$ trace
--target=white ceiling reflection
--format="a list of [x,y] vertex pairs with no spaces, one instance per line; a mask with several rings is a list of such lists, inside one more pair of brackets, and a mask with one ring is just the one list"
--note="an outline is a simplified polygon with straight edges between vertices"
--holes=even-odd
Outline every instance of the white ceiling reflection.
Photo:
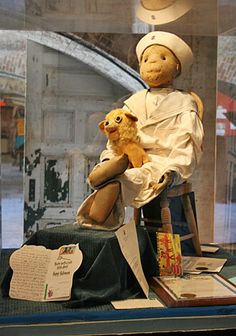
[[[155,26],[145,23],[137,17],[136,12],[141,0],[73,0],[10,0],[0,0],[0,29],[46,30],[70,32],[119,33],[143,33],[155,29]],[[158,29],[171,31],[177,34],[186,35],[197,35],[210,36],[228,32],[233,33],[235,26],[236,0],[193,0],[193,6],[187,13],[173,21],[166,24],[162,24],[158,25]],[[170,0],[160,0],[163,2],[170,3]],[[182,2],[183,0],[172,1],[173,3]],[[219,21],[216,19],[219,12]]]

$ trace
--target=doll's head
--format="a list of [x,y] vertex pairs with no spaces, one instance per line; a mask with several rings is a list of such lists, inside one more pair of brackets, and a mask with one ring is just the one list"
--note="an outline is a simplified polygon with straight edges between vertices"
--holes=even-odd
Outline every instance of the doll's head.
[[167,48],[163,46],[159,45],[151,45],[150,47],[146,48],[142,55],[140,62],[140,75],[143,80],[152,88],[157,87],[165,87],[171,85],[173,81],[178,75],[180,71],[180,64],[178,60],[174,54]]
[[136,50],[137,56],[139,61],[141,78],[152,88],[159,87],[164,87],[172,85],[174,79],[182,73],[192,64],[193,56],[191,49],[184,41],[175,35],[170,33],[157,31],[149,33],[142,38],[137,45]]

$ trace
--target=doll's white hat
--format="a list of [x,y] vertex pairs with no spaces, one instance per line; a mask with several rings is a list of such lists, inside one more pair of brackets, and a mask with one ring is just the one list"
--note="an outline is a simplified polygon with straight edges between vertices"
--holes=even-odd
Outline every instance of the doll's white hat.
[[156,44],[164,46],[171,50],[175,55],[179,61],[181,65],[181,73],[186,71],[193,63],[193,54],[191,48],[180,38],[174,34],[168,32],[158,31],[154,31],[145,35],[138,43],[136,47],[136,52],[139,63],[141,58],[141,57],[145,49],[150,46]]
[[170,1],[162,0],[155,0],[155,4],[154,9],[150,9],[145,7],[145,3],[140,0],[140,3],[137,8],[136,14],[138,18],[146,23],[154,25],[159,25],[174,21],[181,17],[186,13],[192,8],[193,0],[168,0]]

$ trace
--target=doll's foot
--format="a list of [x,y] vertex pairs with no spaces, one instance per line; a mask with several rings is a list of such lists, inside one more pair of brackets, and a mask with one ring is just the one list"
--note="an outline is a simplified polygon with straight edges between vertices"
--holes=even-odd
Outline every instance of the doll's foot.
[[110,231],[114,231],[122,225],[123,225],[124,215],[124,208],[121,202],[119,197],[120,193],[120,183],[116,181],[106,185],[90,195],[86,202],[80,208],[77,213],[77,224],[80,228]]
[[104,162],[100,165],[95,168],[90,174],[88,178],[88,181],[90,185],[94,188],[95,188],[101,185],[120,174],[124,173],[124,172],[128,167],[129,163],[128,156],[126,155],[120,155],[122,156],[117,156],[111,159]]
[[115,203],[120,193],[120,183],[118,182],[113,182],[106,185],[97,191],[97,192],[94,199],[89,211],[89,217],[98,224],[101,225],[106,222],[111,213]]

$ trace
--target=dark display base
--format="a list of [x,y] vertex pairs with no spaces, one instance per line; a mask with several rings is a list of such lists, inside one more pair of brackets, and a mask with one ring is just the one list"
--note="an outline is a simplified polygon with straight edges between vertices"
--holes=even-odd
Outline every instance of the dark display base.
[[[138,335],[148,333],[152,333],[160,335],[167,332],[189,332],[198,331],[198,334],[203,334],[203,330],[207,330],[207,334],[210,335],[210,331],[216,335],[229,335],[233,334],[236,327],[236,305],[174,308],[115,310],[110,303],[100,304],[91,302],[77,307],[65,307],[61,302],[52,302],[48,303],[14,300],[0,296],[0,336],[48,335],[109,335],[121,333],[124,334],[134,334]],[[228,278],[235,276],[236,272],[236,257],[231,255],[221,249],[215,255],[204,254],[204,256],[220,257],[229,259],[221,272],[222,275]],[[1,254],[0,263],[0,279],[2,279],[8,267],[8,260],[12,251],[7,250],[3,250]]]

